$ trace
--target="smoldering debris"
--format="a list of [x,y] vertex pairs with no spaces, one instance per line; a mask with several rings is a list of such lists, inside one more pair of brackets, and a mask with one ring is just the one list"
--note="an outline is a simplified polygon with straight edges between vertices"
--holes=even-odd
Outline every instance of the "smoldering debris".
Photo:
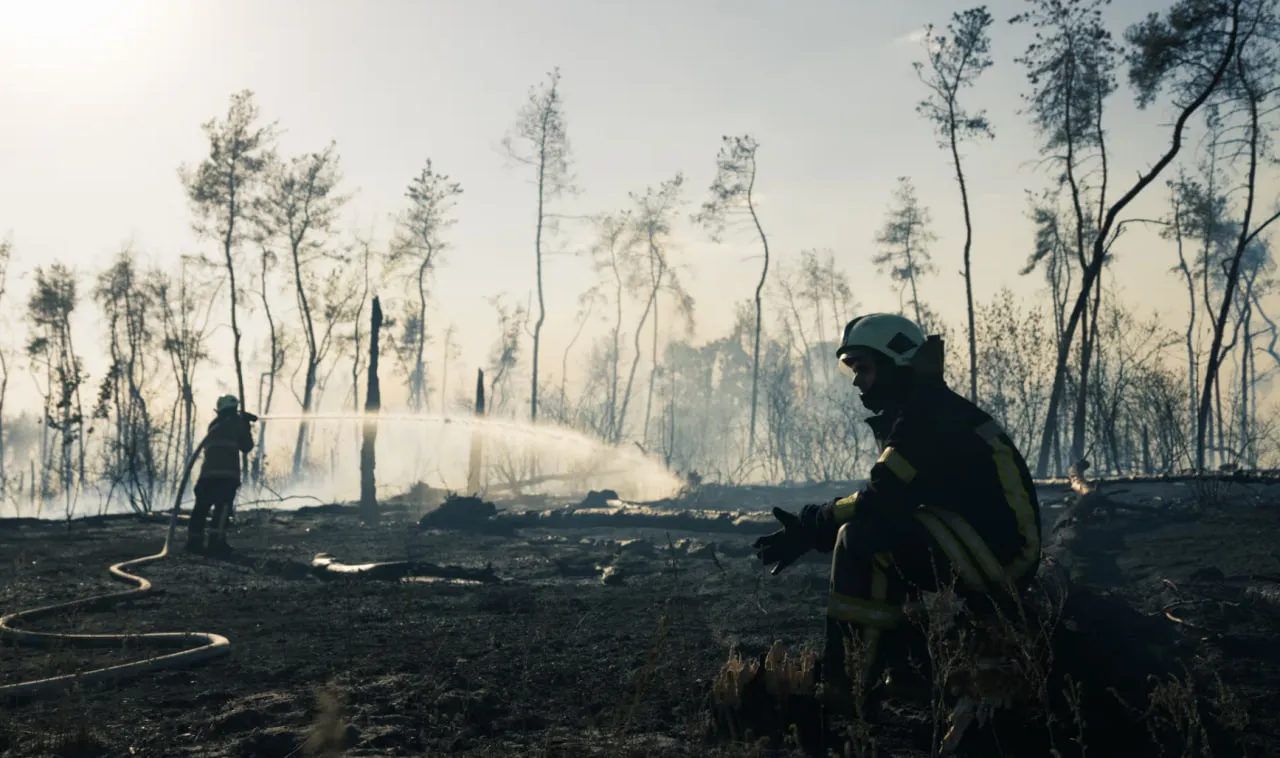
[[461,496],[450,493],[438,507],[425,513],[418,521],[419,529],[447,529],[469,531],[497,531],[511,530],[511,526],[495,520],[498,510],[494,504],[473,496]]
[[607,507],[613,502],[621,501],[617,491],[610,489],[603,490],[593,490],[589,491],[585,498],[578,504],[577,508],[588,508]]

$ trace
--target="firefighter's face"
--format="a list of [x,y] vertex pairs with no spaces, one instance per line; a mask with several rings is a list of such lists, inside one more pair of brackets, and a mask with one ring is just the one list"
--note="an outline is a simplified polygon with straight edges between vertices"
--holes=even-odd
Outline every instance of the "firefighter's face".
[[876,378],[876,363],[871,353],[865,351],[854,349],[842,357],[841,362],[846,372],[852,376],[854,386],[863,394],[867,393],[874,385]]

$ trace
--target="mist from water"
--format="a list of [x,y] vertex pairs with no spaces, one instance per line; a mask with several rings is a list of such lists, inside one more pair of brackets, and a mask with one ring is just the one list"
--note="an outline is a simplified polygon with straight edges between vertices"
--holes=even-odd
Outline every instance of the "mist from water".
[[614,489],[624,500],[645,501],[676,495],[683,482],[659,460],[634,446],[616,446],[560,426],[494,418],[404,413],[346,413],[268,414],[260,418],[259,428],[264,428],[268,473],[280,476],[290,472],[298,425],[305,417],[309,424],[310,468],[297,481],[275,488],[281,495],[328,501],[358,500],[360,488],[359,454],[365,422],[377,422],[375,474],[380,498],[403,492],[419,481],[438,489],[466,492],[473,440],[478,440],[482,452],[481,493],[496,501],[515,494],[509,485],[519,481],[521,494],[581,496],[591,489]]
[[[640,501],[656,500],[677,494],[683,482],[659,460],[634,446],[615,446],[560,426],[493,418],[404,413],[265,414],[255,426],[255,442],[263,446],[269,488],[261,490],[251,481],[239,489],[238,506],[291,510],[301,506],[358,500],[360,492],[360,452],[365,421],[377,423],[375,476],[380,500],[404,493],[419,481],[437,489],[466,493],[473,438],[481,443],[480,495],[492,500],[503,500],[516,494],[507,484],[521,482],[521,494],[583,497],[590,489],[614,489],[623,500]],[[94,483],[73,495],[72,517],[132,512],[119,493],[107,503],[108,483]],[[0,517],[31,516],[46,519],[66,519],[66,504],[60,495],[34,507],[28,503],[0,505]],[[308,419],[309,452],[298,480],[290,478],[299,422]],[[164,512],[173,505],[172,493],[158,493],[153,509]],[[190,484],[181,497],[185,508],[192,503]],[[202,461],[196,461],[190,483],[197,479]]]

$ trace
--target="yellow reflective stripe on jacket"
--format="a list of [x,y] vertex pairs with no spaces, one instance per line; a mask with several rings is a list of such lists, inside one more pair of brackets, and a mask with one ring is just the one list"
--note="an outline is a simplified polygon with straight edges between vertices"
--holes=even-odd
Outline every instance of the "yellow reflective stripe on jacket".
[[835,520],[836,524],[843,524],[852,520],[856,512],[857,508],[858,492],[844,498],[835,501],[833,508]]
[[877,463],[883,464],[896,476],[905,483],[909,484],[916,476],[918,472],[914,466],[892,446],[887,446],[878,459]]
[[[869,625],[863,628],[862,640],[864,644],[861,657],[863,663],[861,675],[865,676],[875,662],[879,652],[879,645],[881,630],[879,626]],[[888,580],[886,575],[877,564],[873,568],[871,588],[871,601],[881,605],[886,608],[893,607],[895,616],[894,626],[898,625],[896,620],[904,615],[901,608],[887,603],[888,591]],[[881,563],[886,554],[882,553],[876,555],[876,562]]]
[[967,552],[956,537],[935,515],[921,509],[912,515],[929,530],[934,539],[942,549],[965,585],[971,590],[980,591],[985,588],[986,582],[971,560]]
[[927,507],[923,510],[939,518],[958,539],[976,561],[986,578],[997,585],[1005,583],[1005,570],[990,549],[986,542],[964,518],[955,513],[945,509],[936,507]]
[[[829,596],[827,615],[832,618],[874,628],[889,629],[896,627],[903,613],[901,608],[882,601],[863,599],[831,592]],[[887,577],[885,581],[887,588]]]
[[1007,575],[1015,579],[1019,578],[1040,559],[1041,544],[1030,499],[1030,494],[1024,484],[1016,463],[1013,450],[1000,439],[1004,432],[995,421],[991,420],[978,427],[976,431],[992,448],[992,458],[997,470],[1007,504],[1014,512],[1018,530],[1024,541],[1023,547],[1018,557],[1007,568]]

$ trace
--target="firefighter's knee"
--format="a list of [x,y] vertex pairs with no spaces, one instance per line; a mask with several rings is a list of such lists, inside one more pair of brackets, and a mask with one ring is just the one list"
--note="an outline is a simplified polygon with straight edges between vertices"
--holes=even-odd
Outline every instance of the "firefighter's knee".
[[[873,553],[859,547],[856,543],[841,542],[837,542],[837,550],[833,561],[827,612],[828,618],[869,629],[890,629],[896,627],[902,616],[901,606],[890,601],[887,568],[893,558],[887,553]],[[847,545],[842,551],[841,545]]]

